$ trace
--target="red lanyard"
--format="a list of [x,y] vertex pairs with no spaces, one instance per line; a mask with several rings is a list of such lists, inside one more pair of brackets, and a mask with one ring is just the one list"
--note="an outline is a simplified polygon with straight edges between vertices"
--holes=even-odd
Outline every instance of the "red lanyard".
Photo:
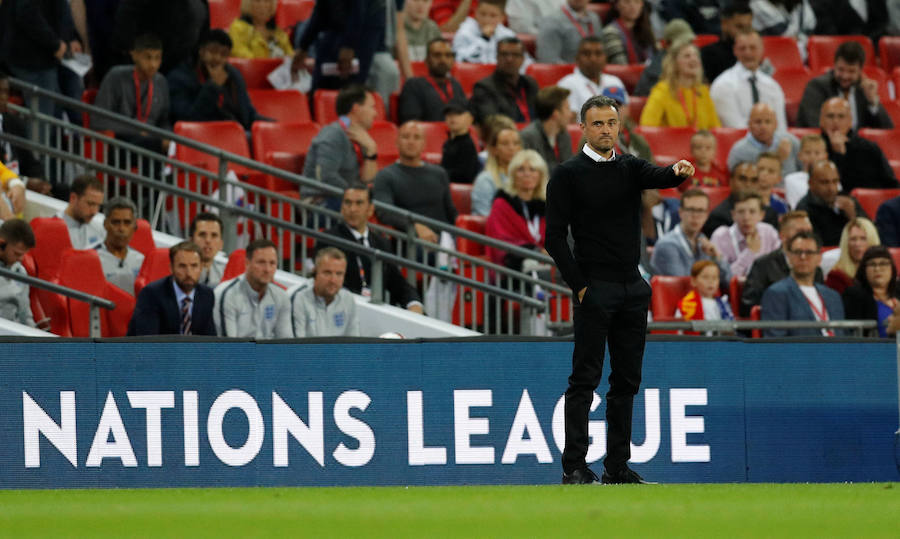
[[697,121],[697,106],[698,98],[693,89],[691,89],[691,92],[693,100],[693,116],[689,113],[684,94],[685,93],[684,89],[679,89],[679,100],[687,121],[687,124],[692,127],[697,127],[696,123]]
[[531,116],[530,111],[527,100],[527,96],[525,88],[521,88],[518,96],[514,96],[516,102],[521,114],[524,119],[524,122],[531,122]]
[[436,80],[430,76],[426,76],[426,80],[433,86],[442,102],[446,104],[453,98],[453,92],[452,85],[448,80],[445,88],[441,88],[438,84]]
[[363,153],[360,145],[349,137],[348,129],[349,127],[349,122],[345,122],[344,118],[339,118],[339,122],[341,126],[344,131],[348,136],[354,149],[359,166],[362,167],[364,163]]
[[582,38],[586,37],[594,34],[594,30],[592,22],[589,20],[588,24],[588,28],[587,32],[583,29],[579,21],[576,20],[567,8],[567,6],[561,6],[562,11],[575,27]]
[[636,64],[640,62],[636,49],[633,43],[632,32],[630,31],[621,24],[620,20],[616,19],[616,23],[621,30],[623,34],[627,53],[630,64]]
[[[804,294],[803,295],[813,312],[816,318],[821,321],[825,322],[829,321],[829,316],[825,304],[824,300],[818,290],[816,291],[819,296],[822,306],[821,310],[817,308],[815,304]],[[834,336],[833,330],[828,329],[824,329],[828,336]]]
[[137,121],[146,123],[148,121],[152,106],[153,95],[154,87],[152,79],[148,80],[147,99],[146,98],[147,104],[146,111],[143,110],[140,88],[140,83],[136,69],[133,72],[133,77],[135,89],[136,111],[136,117]]

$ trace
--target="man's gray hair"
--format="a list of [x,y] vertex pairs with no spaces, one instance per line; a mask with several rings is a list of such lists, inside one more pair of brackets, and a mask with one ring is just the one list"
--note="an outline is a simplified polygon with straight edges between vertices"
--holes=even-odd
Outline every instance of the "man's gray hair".
[[116,197],[106,202],[104,206],[104,212],[107,217],[113,210],[120,209],[128,209],[132,211],[133,216],[136,220],[138,216],[137,211],[137,207],[133,201],[124,197]]

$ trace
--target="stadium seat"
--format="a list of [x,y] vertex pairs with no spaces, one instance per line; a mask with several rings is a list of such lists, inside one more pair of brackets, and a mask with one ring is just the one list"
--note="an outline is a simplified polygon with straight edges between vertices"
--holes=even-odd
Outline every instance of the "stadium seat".
[[900,189],[878,189],[856,188],[851,191],[851,196],[855,197],[862,208],[866,213],[870,219],[874,220],[878,207],[884,202],[900,195]]
[[315,0],[279,0],[277,7],[275,18],[276,26],[283,29],[290,30],[300,21],[306,21],[310,16],[315,4]]
[[[338,90],[316,90],[313,97],[313,105],[315,121],[323,126],[338,120],[338,116],[335,108]],[[371,95],[375,98],[376,115],[375,119],[384,121],[387,119],[385,107],[382,98],[378,93],[372,92]]]
[[244,273],[246,268],[246,253],[245,249],[237,249],[229,255],[228,261],[224,270],[221,282],[234,278]]
[[[883,101],[882,104],[895,125],[895,128],[900,128],[900,101]],[[894,83],[896,88],[900,87],[898,84],[900,84],[900,80],[896,79]]]
[[554,85],[562,78],[572,73],[574,69],[574,64],[556,64],[534,63],[526,68],[526,73],[537,81],[539,87],[541,88]]
[[732,312],[736,319],[739,318],[740,302],[745,282],[743,278],[734,275],[729,282],[729,292],[728,290],[729,301]]
[[723,187],[698,187],[708,195],[709,199],[709,208],[712,209],[716,207],[724,201],[730,195],[731,191],[730,187],[725,186]]
[[[249,148],[243,127],[235,121],[198,122],[188,122],[180,121],[175,124],[174,133],[243,157],[250,158]],[[177,144],[175,159],[218,173],[218,158],[202,151]]]
[[705,46],[719,41],[719,36],[715,34],[699,34],[694,37],[693,42],[697,48],[701,48]]
[[[81,97],[81,101],[86,104],[90,105],[94,105],[98,92],[98,88],[89,88],[84,90]],[[82,112],[82,120],[84,128],[90,128],[91,122],[91,115],[87,112]]]
[[210,21],[209,19],[210,28],[219,28],[227,30],[235,19],[240,16],[240,10],[241,0],[208,0]]
[[[607,64],[604,70],[605,73],[619,77],[625,85],[626,89],[629,94],[633,92],[639,80],[645,66],[642,64],[628,64],[624,65],[612,64]],[[632,118],[637,118],[633,112],[632,113]]]
[[419,122],[425,134],[425,146],[423,154],[423,159],[428,162],[436,164],[440,164],[442,156],[443,146],[449,136],[445,122]]
[[570,136],[573,154],[577,154],[581,149],[581,140],[583,135],[583,131],[578,123],[572,124],[567,124],[567,131]]
[[155,248],[145,254],[145,258],[135,282],[134,288],[135,292],[135,297],[139,294],[140,290],[149,283],[167,276],[171,273],[171,266],[169,258],[169,248]]
[[378,148],[378,156],[377,160],[378,168],[381,169],[394,163],[397,159],[399,155],[396,144],[398,128],[394,123],[376,120],[369,131],[370,136],[375,140]]
[[629,95],[629,101],[628,105],[630,118],[635,121],[636,125],[640,117],[642,111],[645,105],[648,98],[646,97],[637,96]]
[[890,161],[895,161],[900,160],[900,129],[882,129],[862,128],[858,130],[858,134],[862,137],[878,144],[885,156]]
[[690,137],[695,131],[693,127],[658,127],[638,126],[633,130],[645,138],[650,146],[656,162],[661,165],[668,165],[690,156]]
[[35,217],[30,222],[36,241],[36,246],[29,251],[36,265],[38,277],[45,280],[52,280],[58,277],[60,265],[60,253],[72,248],[67,226],[63,220],[55,217]]
[[785,69],[803,69],[804,65],[803,60],[797,45],[797,41],[793,37],[781,36],[763,36],[764,55],[775,68],[776,72]]
[[522,43],[525,49],[526,53],[530,54],[532,57],[536,57],[537,53],[537,46],[536,42],[537,36],[533,34],[518,33],[517,37]]
[[[429,10],[429,17],[436,22],[439,26],[447,22],[454,14],[460,2],[459,0],[437,0],[433,2],[430,12]],[[469,11],[469,16],[473,16],[476,5],[477,4],[473,2]],[[447,40],[452,42],[452,33],[443,33],[451,35]]]
[[[105,278],[100,260],[96,250],[91,249],[85,250],[68,249],[60,255],[60,265],[59,284],[96,296],[107,298],[111,294],[108,283]],[[67,302],[72,335],[76,337],[90,337],[90,307],[88,303],[68,298]],[[101,334],[105,337],[124,336],[124,332],[120,335],[112,335],[109,326],[109,317],[103,308],[100,313],[101,323]],[[115,293],[120,303],[117,303],[116,310],[123,309],[123,313],[129,309],[129,302],[120,295]],[[130,311],[134,310],[134,302],[133,297],[130,303]],[[125,296],[132,297],[128,294],[123,292]],[[132,315],[128,312],[128,319]]]
[[888,247],[889,251],[896,267],[900,268],[900,247]]
[[[483,293],[472,288],[460,285],[457,289],[452,312],[452,323],[456,325],[463,325],[467,327],[483,328],[484,324],[485,298]],[[474,266],[468,263],[464,263],[453,271],[461,276],[481,282],[487,282],[486,277],[487,272],[483,266]]]
[[726,166],[728,153],[733,145],[745,136],[748,130],[744,128],[717,127],[710,130],[717,140],[717,152],[716,159],[719,164],[724,167]]
[[137,219],[137,229],[129,244],[130,247],[140,252],[146,256],[151,251],[155,248],[155,242],[153,238],[152,231],[149,222],[145,219]]
[[651,306],[654,321],[660,321],[675,320],[675,313],[677,309],[678,302],[691,290],[690,276],[668,276],[656,275],[651,278],[650,283],[652,291]]
[[410,61],[413,77],[424,77],[428,75],[428,69],[424,61]]
[[779,83],[785,95],[786,113],[788,124],[790,126],[796,125],[797,116],[800,102],[807,84],[812,77],[809,72],[804,68],[797,69],[779,69],[773,74],[773,78]]
[[471,194],[473,186],[472,184],[457,183],[450,183],[450,191],[453,203],[457,211],[459,216],[470,214],[471,210]]
[[258,114],[271,118],[278,122],[312,122],[306,95],[295,90],[287,90],[249,89],[248,93],[252,103]]
[[491,75],[496,68],[496,64],[481,64],[461,62],[456,62],[453,69],[453,75],[460,83],[467,96],[471,97],[474,86],[478,81]]
[[270,73],[281,65],[283,61],[281,58],[243,58],[231,57],[227,61],[240,72],[244,79],[247,89],[274,89],[267,78]]
[[116,307],[113,310],[101,309],[101,328],[105,327],[104,337],[123,337],[127,335],[128,325],[133,314],[136,303],[135,297],[118,287],[106,281],[104,289],[103,297],[115,303]]
[[[487,217],[474,215],[461,214],[457,217],[455,225],[460,228],[484,235]],[[485,246],[473,240],[459,236],[456,239],[458,251],[474,256],[485,256]]]
[[821,134],[820,128],[808,127],[810,128],[802,127],[789,127],[788,132],[792,134],[799,139],[806,135],[810,135]]
[[[35,322],[39,322],[45,318],[46,316],[38,295],[38,287],[30,287],[29,295],[30,297],[30,305],[32,312],[33,319]],[[37,277],[37,273],[36,264],[33,257],[29,251],[24,254],[20,261],[27,274],[33,277]]]
[[[881,66],[886,72],[891,73],[896,67],[900,66],[900,36],[882,36],[879,41],[879,49]],[[900,88],[894,88],[899,90]]]
[[866,54],[865,65],[876,65],[876,57],[874,47],[870,38],[863,35],[843,35],[839,36],[825,35],[810,35],[807,43],[808,57],[808,64],[810,69],[813,73],[820,71],[823,67],[830,66],[834,63],[834,56],[837,49],[841,43],[848,41],[855,41],[861,44]]
[[[319,125],[311,122],[272,123],[268,122],[255,122],[252,128],[253,153],[257,160],[275,167],[299,174],[302,173],[304,162],[311,142],[319,132]],[[297,189],[295,184],[273,177],[266,179],[267,190],[277,191]]]

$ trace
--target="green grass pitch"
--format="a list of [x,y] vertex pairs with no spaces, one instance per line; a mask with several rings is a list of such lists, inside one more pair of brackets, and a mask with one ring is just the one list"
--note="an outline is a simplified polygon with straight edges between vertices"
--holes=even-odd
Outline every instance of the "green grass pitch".
[[16,491],[0,491],[0,537],[515,537],[759,537],[900,537],[900,483],[861,484],[739,484],[628,486],[516,486],[333,488],[258,488]]

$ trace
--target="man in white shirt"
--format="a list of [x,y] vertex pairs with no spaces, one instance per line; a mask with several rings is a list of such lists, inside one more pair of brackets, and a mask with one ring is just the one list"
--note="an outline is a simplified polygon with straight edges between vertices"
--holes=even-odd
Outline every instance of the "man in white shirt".
[[92,219],[97,215],[104,200],[104,192],[102,183],[93,175],[85,174],[75,178],[71,186],[68,206],[56,216],[65,221],[68,229],[73,249],[92,249],[97,247],[105,240],[105,230],[92,223]]
[[759,69],[764,57],[763,42],[757,31],[750,30],[737,34],[733,50],[738,62],[718,76],[710,85],[710,93],[720,120],[723,127],[747,128],[751,108],[757,103],[766,103],[772,108],[776,115],[778,127],[785,129],[787,125],[784,93],[777,81]]
[[312,286],[302,285],[290,294],[292,322],[295,337],[360,336],[359,321],[353,294],[343,288],[347,265],[347,260],[343,252],[333,247],[325,247],[317,253],[315,263],[315,273]]
[[587,36],[580,41],[575,59],[576,66],[573,73],[562,78],[556,85],[569,90],[569,104],[577,119],[580,114],[582,105],[591,97],[602,94],[603,89],[609,87],[617,87],[622,89],[624,96],[624,101],[627,102],[627,95],[623,81],[616,76],[603,73],[607,60],[602,41],[598,36]]
[[134,296],[134,282],[139,273],[145,257],[142,253],[128,246],[137,228],[136,207],[131,200],[118,196],[107,203],[104,225],[106,236],[105,242],[97,248],[103,271],[107,281]]

